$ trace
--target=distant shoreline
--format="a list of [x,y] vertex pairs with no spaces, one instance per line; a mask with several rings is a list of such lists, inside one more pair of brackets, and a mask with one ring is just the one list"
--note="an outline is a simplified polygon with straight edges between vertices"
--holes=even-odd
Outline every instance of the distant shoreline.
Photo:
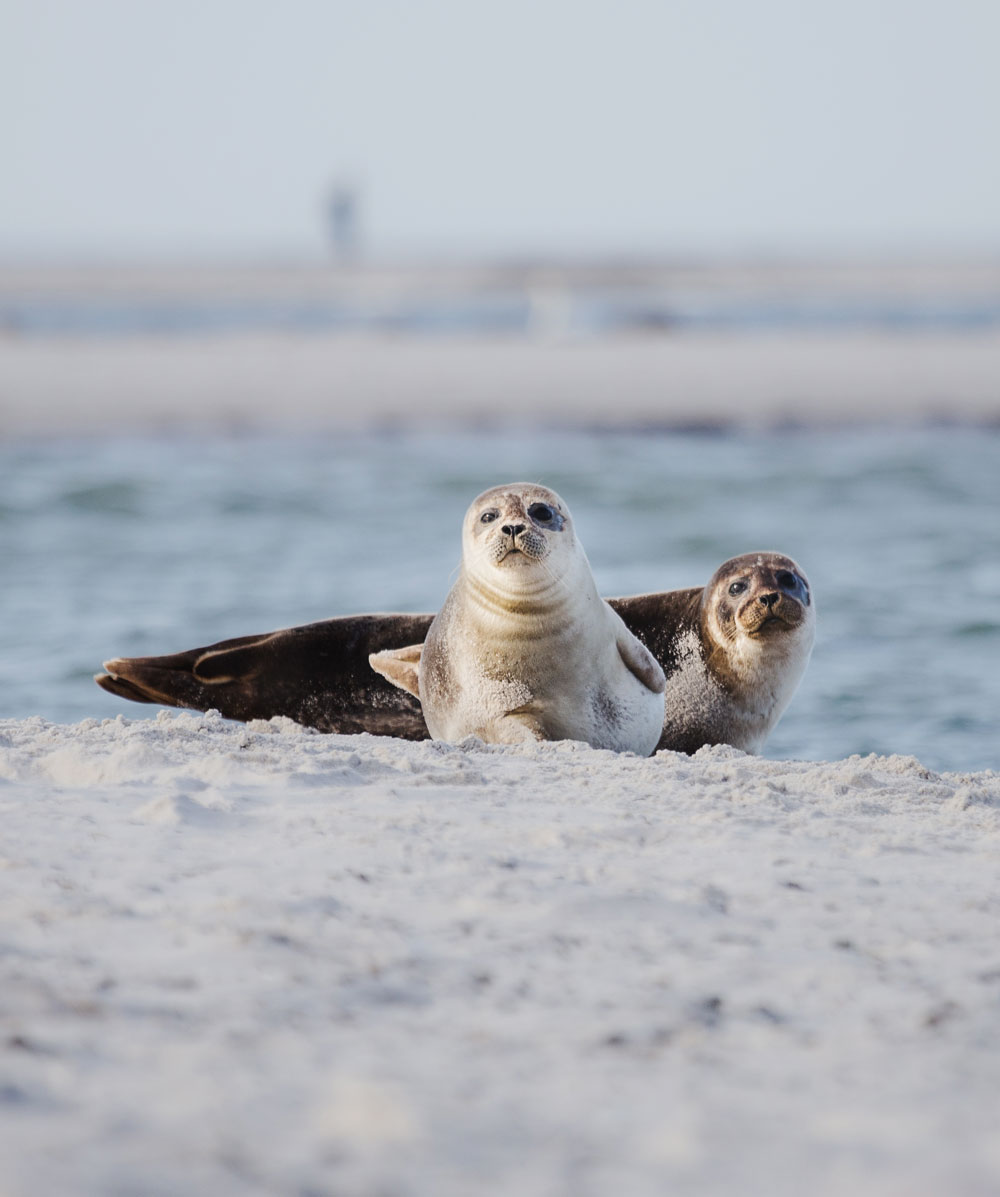
[[529,425],[678,428],[804,426],[941,421],[1000,424],[1000,329],[975,332],[893,335],[882,333],[757,333],[680,332],[579,339],[504,337],[249,334],[105,338],[0,336],[0,436],[218,428],[256,429],[397,427],[430,422],[469,425],[522,421]]
[[452,426],[510,422],[590,427],[705,428],[947,421],[1000,424],[1000,258],[878,260],[844,257],[830,260],[754,259],[711,262],[628,259],[277,264],[0,265],[0,436],[176,429],[371,428],[442,422]]

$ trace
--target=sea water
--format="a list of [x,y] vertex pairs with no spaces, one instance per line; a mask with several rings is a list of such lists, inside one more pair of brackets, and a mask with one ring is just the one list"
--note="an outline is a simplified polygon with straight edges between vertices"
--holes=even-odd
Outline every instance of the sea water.
[[702,585],[724,558],[754,549],[776,549],[795,557],[811,580],[818,611],[818,641],[804,682],[766,748],[766,756],[829,759],[867,752],[914,754],[931,768],[961,771],[1000,767],[1000,429],[951,427],[696,433],[578,431],[500,427],[460,432],[442,428],[381,433],[294,435],[230,434],[11,440],[0,445],[0,716],[75,721],[88,717],[149,717],[158,708],[131,704],[100,691],[91,678],[109,656],[169,653],[227,638],[359,611],[433,611],[441,604],[460,560],[460,525],[466,506],[478,492],[501,481],[534,480],[556,488],[571,507],[601,592],[609,596]]

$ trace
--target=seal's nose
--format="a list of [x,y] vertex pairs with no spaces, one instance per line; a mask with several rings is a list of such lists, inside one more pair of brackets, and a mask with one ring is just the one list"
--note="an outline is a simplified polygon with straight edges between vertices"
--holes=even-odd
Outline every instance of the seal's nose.
[[502,525],[502,532],[511,536],[512,538],[515,537],[525,529],[525,524]]
[[759,601],[769,609],[773,607],[777,602],[780,596],[775,592],[759,595]]

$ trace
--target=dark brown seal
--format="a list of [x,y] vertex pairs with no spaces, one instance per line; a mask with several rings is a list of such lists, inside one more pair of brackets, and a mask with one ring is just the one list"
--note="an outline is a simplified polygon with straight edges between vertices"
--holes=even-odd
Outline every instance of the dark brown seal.
[[[806,577],[792,559],[773,553],[752,553],[725,562],[705,587],[607,600],[632,632],[657,657],[667,678],[665,726],[657,748],[692,753],[706,744],[726,743],[757,753],[796,689],[809,658],[815,626],[813,605]],[[217,709],[226,717],[244,721],[284,716],[324,732],[378,734],[418,740],[429,737],[417,699],[376,674],[368,664],[369,654],[422,642],[433,615],[370,614],[341,617],[261,635],[243,637],[173,655],[110,660],[95,680],[106,691],[134,701],[201,710]]]
[[808,580],[794,560],[773,552],[744,554],[722,564],[704,588],[632,597],[612,602],[623,619],[659,660],[667,678],[664,725],[659,748],[693,753],[706,744],[727,743],[750,753],[758,753],[800,684],[811,653],[815,631],[815,612]]

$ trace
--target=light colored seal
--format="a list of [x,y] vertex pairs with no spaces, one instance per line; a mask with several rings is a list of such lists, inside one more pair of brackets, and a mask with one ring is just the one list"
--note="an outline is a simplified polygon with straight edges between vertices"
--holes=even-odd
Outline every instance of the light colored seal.
[[568,739],[585,741],[595,747],[648,755],[655,749],[662,730],[665,679],[661,666],[599,594],[565,502],[554,492],[538,485],[518,483],[488,489],[471,504],[463,523],[463,558],[459,578],[432,624],[423,645],[372,654],[371,666],[391,681],[419,697],[431,738],[454,741],[473,735],[494,743]]
[[806,575],[791,558],[770,551],[740,555],[723,563],[704,588],[618,599],[616,609],[658,658],[667,676],[665,718],[659,747],[690,753],[707,744],[726,743],[750,753],[758,753],[798,687],[809,660],[815,635],[815,609]]

